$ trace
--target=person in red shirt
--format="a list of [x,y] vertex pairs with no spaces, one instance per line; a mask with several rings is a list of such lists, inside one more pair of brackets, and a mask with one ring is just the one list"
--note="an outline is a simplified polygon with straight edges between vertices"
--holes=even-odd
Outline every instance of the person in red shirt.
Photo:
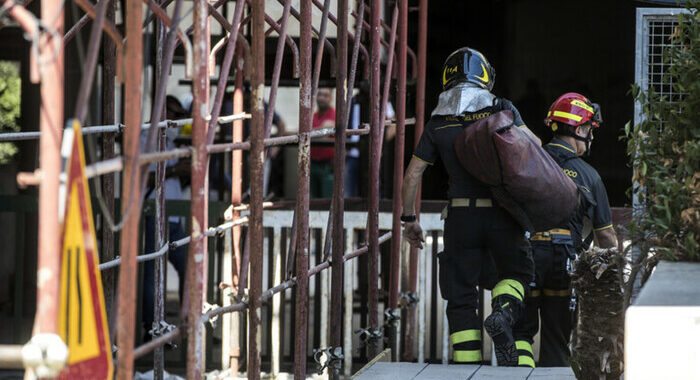
[[[333,170],[334,147],[328,144],[335,140],[331,137],[319,139],[321,143],[311,147],[310,152],[311,163],[310,172],[310,194],[311,198],[332,198],[334,177]],[[332,93],[330,89],[326,88],[319,88],[316,95],[317,111],[313,114],[312,129],[335,128],[335,109],[331,106],[332,102]]]

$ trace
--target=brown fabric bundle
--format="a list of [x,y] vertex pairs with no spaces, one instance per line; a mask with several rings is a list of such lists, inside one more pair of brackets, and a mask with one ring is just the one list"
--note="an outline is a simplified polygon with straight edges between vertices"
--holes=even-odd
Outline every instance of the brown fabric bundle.
[[454,144],[457,156],[462,166],[471,174],[481,181],[491,186],[494,198],[499,205],[509,211],[524,228],[530,231],[542,231],[566,224],[578,205],[578,188],[547,152],[528,136],[526,132],[514,125],[512,111],[501,111],[468,126],[461,132]]

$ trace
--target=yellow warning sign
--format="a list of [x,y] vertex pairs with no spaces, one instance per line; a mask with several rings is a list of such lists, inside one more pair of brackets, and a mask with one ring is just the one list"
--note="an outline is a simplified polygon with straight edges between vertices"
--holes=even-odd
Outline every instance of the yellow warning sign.
[[105,309],[103,291],[98,263],[97,249],[88,184],[85,175],[85,162],[81,129],[77,121],[72,122],[72,144],[65,170],[67,174],[65,220],[63,227],[61,289],[61,299],[59,313],[59,334],[69,348],[68,365],[58,378],[64,379],[83,379],[108,380],[112,379],[113,368],[111,347]]

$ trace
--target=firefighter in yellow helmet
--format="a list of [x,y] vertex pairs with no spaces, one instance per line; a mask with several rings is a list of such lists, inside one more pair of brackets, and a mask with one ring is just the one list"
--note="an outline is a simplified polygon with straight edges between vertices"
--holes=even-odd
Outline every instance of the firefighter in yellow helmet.
[[[422,230],[414,213],[417,188],[425,169],[440,159],[448,174],[448,206],[444,229],[445,249],[439,256],[439,283],[442,297],[447,300],[447,312],[454,362],[478,364],[482,362],[481,321],[477,315],[478,301],[477,285],[492,289],[493,313],[484,321],[484,326],[494,342],[498,365],[517,366],[518,358],[512,328],[522,312],[524,298],[534,270],[530,249],[524,230],[509,213],[492,201],[490,187],[473,176],[459,163],[455,152],[454,143],[461,131],[477,121],[503,110],[513,111],[515,124],[526,128],[517,110],[509,100],[491,94],[496,73],[484,56],[474,49],[463,48],[456,51],[446,59],[442,74],[443,91],[440,95],[438,104],[425,128],[405,174],[402,190],[403,213],[401,219],[405,224],[404,236],[414,247],[422,247]],[[495,263],[495,273],[490,281],[485,271],[493,268]]]

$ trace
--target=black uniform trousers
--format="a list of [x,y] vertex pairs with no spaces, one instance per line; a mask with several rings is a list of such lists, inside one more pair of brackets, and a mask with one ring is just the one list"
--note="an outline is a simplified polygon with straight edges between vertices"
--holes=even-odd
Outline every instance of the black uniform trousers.
[[541,323],[541,337],[539,363],[539,367],[564,367],[569,366],[570,351],[568,346],[572,328],[572,313],[569,308],[571,299],[570,284],[570,278],[567,271],[567,260],[573,251],[573,247],[565,244],[555,244],[545,241],[535,241],[531,243],[535,264],[535,285],[531,287],[531,292],[525,303],[525,315],[516,324],[514,334],[518,348],[531,345]]
[[481,362],[481,323],[477,315],[478,301],[477,285],[491,290],[497,282],[506,279],[519,282],[525,290],[533,275],[534,267],[529,244],[525,237],[523,228],[501,207],[472,207],[449,207],[444,230],[444,251],[439,256],[439,285],[442,296],[447,302],[447,315],[455,362],[470,363]]

